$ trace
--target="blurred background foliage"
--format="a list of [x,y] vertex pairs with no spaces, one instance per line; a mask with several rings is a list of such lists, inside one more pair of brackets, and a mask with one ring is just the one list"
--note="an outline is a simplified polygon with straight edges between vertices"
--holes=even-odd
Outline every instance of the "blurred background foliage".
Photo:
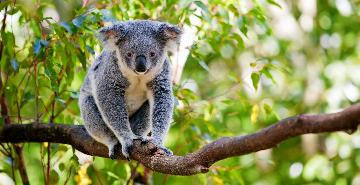
[[[101,49],[95,35],[98,28],[117,20],[150,19],[166,21],[187,29],[190,34],[184,36],[183,42],[190,42],[184,70],[182,77],[174,89],[179,103],[174,114],[174,121],[166,143],[178,156],[194,151],[207,143],[224,136],[235,136],[254,132],[273,123],[282,118],[303,113],[313,113],[334,112],[359,101],[360,93],[360,1],[340,0],[275,0],[212,0],[204,1],[182,0],[145,1],[87,0],[80,1],[60,0],[1,0],[0,4],[1,36],[1,74],[2,90],[8,103],[10,119],[14,123],[47,122],[70,124],[82,124],[77,104],[78,92],[87,69]],[[255,184],[259,185],[274,184],[317,184],[360,185],[360,132],[350,135],[345,133],[306,135],[289,140],[272,149],[221,161],[212,166],[210,172],[189,177],[179,177],[150,172],[134,162],[118,161],[96,157],[93,163],[79,161],[71,146],[58,144],[38,143],[27,143],[22,146],[26,168],[31,184],[45,184],[48,160],[50,164],[50,184],[125,184],[136,171],[134,178],[137,182],[146,180],[151,184]],[[11,146],[2,144],[0,158],[0,184],[22,184],[18,168],[20,163]]]

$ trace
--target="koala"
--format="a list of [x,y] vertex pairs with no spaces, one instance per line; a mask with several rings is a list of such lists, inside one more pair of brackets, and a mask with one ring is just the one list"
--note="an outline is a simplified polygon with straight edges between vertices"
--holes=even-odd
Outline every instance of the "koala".
[[167,53],[172,51],[174,47],[178,44],[182,31],[177,26],[162,22],[146,20],[136,20],[116,23],[111,26],[100,28],[98,35],[99,39],[102,43],[104,48],[89,69],[80,90],[79,103],[80,110],[86,130],[94,139],[108,147],[109,151],[109,157],[114,159],[119,144],[121,144],[122,153],[129,161],[129,154],[133,144],[133,139],[139,139],[143,142],[152,142],[159,148],[163,150],[166,155],[172,155],[172,152],[163,145],[164,139],[168,131],[172,118],[174,102],[174,97],[172,93],[171,71]]

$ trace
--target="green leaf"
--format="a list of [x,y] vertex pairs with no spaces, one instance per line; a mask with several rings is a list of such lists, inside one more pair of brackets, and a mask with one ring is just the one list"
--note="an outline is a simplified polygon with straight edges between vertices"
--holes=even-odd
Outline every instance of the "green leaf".
[[34,94],[31,93],[33,92],[25,92],[25,94],[23,96],[20,106],[20,108],[24,106],[25,104],[31,100],[33,100],[35,98]]
[[271,114],[273,111],[270,105],[266,103],[263,104],[263,109],[265,110],[266,114]]
[[209,72],[210,70],[208,65],[202,60],[200,62],[199,60],[199,65],[204,69]]
[[65,169],[65,164],[64,163],[60,163],[59,165],[59,169],[60,171],[64,171]]
[[240,49],[245,48],[244,42],[242,38],[239,34],[235,34],[232,36],[236,39],[238,48],[236,49]]
[[251,76],[252,81],[253,85],[253,86],[255,89],[256,91],[258,89],[258,85],[260,78],[260,74],[256,72],[254,73],[252,73]]
[[281,9],[282,8],[280,4],[273,0],[267,0],[268,3],[278,7]]
[[[195,4],[202,10],[204,14],[202,15],[204,15],[204,19],[208,21],[210,21],[210,15],[211,15],[210,11],[209,11],[207,6],[201,1],[194,1]],[[201,18],[203,17],[198,17]]]
[[276,82],[273,77],[268,68],[266,67],[261,70],[261,71],[267,78],[271,79],[272,83],[276,84]]
[[59,175],[55,170],[51,170],[50,175],[50,182],[51,180],[50,184],[57,184],[59,180]]
[[18,7],[14,7],[9,10],[7,12],[8,15],[13,15],[19,11],[19,8]]
[[205,4],[201,1],[194,1],[195,4],[200,8],[207,13],[209,13],[209,11]]
[[0,3],[0,12],[2,10],[12,2],[10,0],[6,0],[1,2]]
[[47,61],[45,67],[45,75],[49,78],[51,83],[51,87],[54,92],[59,92],[59,90],[58,77],[56,72],[54,68],[53,61]]
[[2,33],[2,38],[5,44],[5,49],[6,53],[9,58],[13,58],[14,56],[15,41],[15,37],[14,37],[13,33],[9,32],[6,32]]
[[108,171],[107,170],[106,174],[111,177],[116,179],[120,179],[119,176],[118,176],[112,172]]
[[247,35],[248,29],[247,24],[248,26],[248,22],[247,18],[248,17],[242,16],[238,18],[237,21],[237,27],[241,29],[240,30],[246,37]]

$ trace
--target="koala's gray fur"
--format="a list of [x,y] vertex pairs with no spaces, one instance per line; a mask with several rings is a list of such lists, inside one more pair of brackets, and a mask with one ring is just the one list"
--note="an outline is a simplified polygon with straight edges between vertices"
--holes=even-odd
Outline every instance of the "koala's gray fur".
[[[99,34],[99,38],[102,42],[104,46],[102,53],[98,56],[90,68],[85,79],[80,91],[79,104],[82,118],[84,119],[86,129],[93,138],[107,146],[109,150],[109,156],[116,159],[115,152],[116,146],[120,143],[122,147],[122,152],[125,157],[129,158],[129,152],[133,144],[133,139],[140,139],[145,142],[151,141],[164,151],[168,155],[172,155],[171,151],[163,146],[163,142],[164,138],[167,133],[172,116],[174,103],[172,91],[170,63],[166,58],[167,53],[173,44],[178,42],[182,31],[176,26],[161,22],[144,20],[117,23],[111,26],[100,29]],[[152,137],[148,137],[150,132]]]

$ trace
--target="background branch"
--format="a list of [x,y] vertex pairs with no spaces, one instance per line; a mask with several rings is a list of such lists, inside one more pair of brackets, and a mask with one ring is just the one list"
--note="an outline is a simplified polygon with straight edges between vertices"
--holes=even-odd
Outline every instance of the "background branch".
[[[342,111],[337,113],[317,115],[300,115],[283,119],[276,123],[253,134],[234,137],[225,137],[210,143],[206,145],[197,151],[183,156],[168,156],[154,155],[157,149],[151,142],[145,145],[141,145],[140,141],[136,141],[131,154],[132,159],[139,161],[145,166],[155,171],[168,174],[179,175],[190,175],[207,172],[210,166],[217,161],[227,158],[246,154],[274,147],[284,140],[300,135],[310,133],[316,133],[340,131],[345,131],[350,134],[356,131],[360,121],[360,104],[356,104]],[[0,132],[0,142],[8,142],[12,143],[27,142],[48,142],[70,144],[76,149],[86,154],[103,157],[108,157],[108,152],[107,148],[90,137],[83,126],[79,125],[73,125],[57,124],[53,125],[45,124],[9,124],[4,126]],[[119,153],[118,153],[119,159],[126,159]]]

